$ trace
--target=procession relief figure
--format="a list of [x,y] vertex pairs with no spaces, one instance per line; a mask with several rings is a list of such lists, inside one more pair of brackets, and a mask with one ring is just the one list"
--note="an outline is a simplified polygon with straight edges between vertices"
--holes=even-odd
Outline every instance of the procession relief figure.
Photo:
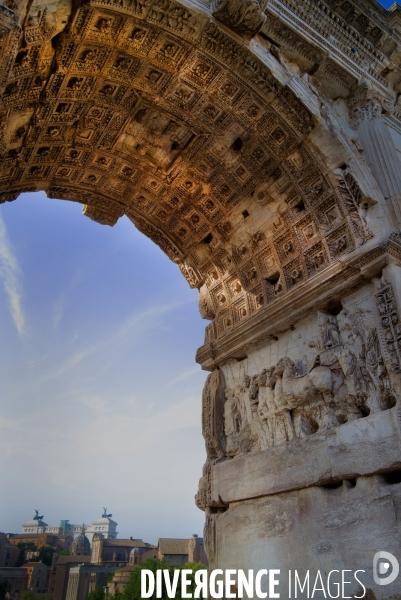
[[254,375],[251,380],[250,384],[249,393],[249,397],[251,410],[252,420],[253,421],[257,419],[257,415],[259,402],[259,382],[258,384],[259,375]]
[[369,413],[375,413],[394,405],[394,396],[382,354],[380,343],[373,316],[370,311],[359,309],[351,314],[346,311],[341,312],[342,328],[346,342],[339,357],[339,361],[346,377],[348,389],[350,394],[361,408]]
[[226,399],[224,407],[224,429],[226,437],[226,452],[228,456],[237,453],[239,444],[237,440],[242,428],[242,417],[239,399],[235,395],[235,390],[226,389]]
[[250,383],[247,388],[243,383],[233,388],[227,388],[225,392],[224,417],[224,430],[226,437],[226,452],[227,456],[234,456],[249,452],[255,449],[254,438],[252,431],[252,412],[249,399],[249,391]]
[[340,337],[338,324],[335,316],[325,314],[319,311],[318,314],[318,325],[319,325],[322,347],[324,350],[330,348],[340,345]]
[[341,329],[341,336],[338,335],[339,344],[330,346],[326,344],[326,332],[330,327],[337,328],[338,333],[340,329],[337,317],[320,313],[319,318],[321,337],[321,344],[323,351],[320,356],[321,364],[329,366],[333,373],[340,373],[343,378],[344,387],[336,392],[336,403],[337,409],[342,407],[343,419],[348,421],[369,414],[372,410],[376,412],[378,408],[375,398],[375,387],[366,366],[364,358],[365,354],[363,333],[355,327],[355,319],[349,315],[348,311],[344,310],[340,313]]
[[259,389],[259,400],[258,413],[260,418],[262,418],[266,415],[273,415],[276,409],[276,405],[274,399],[274,389],[276,380],[274,376],[275,365],[269,369],[263,369],[258,379]]
[[263,446],[262,448],[275,445],[274,444],[275,420],[276,406],[274,399],[274,390],[276,382],[276,379],[274,375],[275,365],[269,369],[263,369],[263,370],[259,377],[259,395],[258,416],[262,423],[263,439]]
[[255,374],[251,379],[249,390],[249,399],[251,410],[252,419],[250,423],[250,430],[254,439],[255,449],[265,449],[270,445],[268,435],[260,416],[261,404],[264,400],[262,391],[262,397],[260,394],[266,384],[265,373]]
[[249,389],[251,384],[251,378],[247,375],[245,375],[243,381],[243,385],[242,390],[244,401],[244,409],[246,413],[248,423],[250,424],[252,421],[252,411],[250,397]]

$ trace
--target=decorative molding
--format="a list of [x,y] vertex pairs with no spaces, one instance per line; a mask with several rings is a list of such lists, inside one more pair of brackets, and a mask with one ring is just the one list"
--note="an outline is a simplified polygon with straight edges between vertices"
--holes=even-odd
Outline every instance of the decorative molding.
[[213,16],[220,21],[235,31],[246,36],[253,37],[260,29],[264,22],[265,18],[263,11],[263,3],[258,0],[212,0],[212,6]]
[[372,265],[374,271],[380,270],[392,256],[401,261],[401,241],[397,234],[392,234],[388,239],[376,245],[367,244],[339,263],[333,265],[307,282],[294,289],[267,306],[261,308],[259,312],[240,324],[236,329],[227,331],[224,336],[198,349],[195,360],[206,370],[212,370],[218,365],[227,360],[246,356],[246,346],[250,344],[257,345],[270,340],[281,332],[289,329],[293,323],[298,321],[308,315],[312,307],[316,307],[316,298],[319,297],[319,307],[329,303],[332,298],[344,295],[346,291],[362,285],[367,282],[365,273],[370,273]]

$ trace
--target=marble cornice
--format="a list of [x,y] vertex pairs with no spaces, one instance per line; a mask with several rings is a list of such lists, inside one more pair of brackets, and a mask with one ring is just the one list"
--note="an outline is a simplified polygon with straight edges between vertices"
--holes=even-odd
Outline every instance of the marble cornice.
[[212,370],[219,364],[230,359],[242,359],[246,357],[248,348],[273,339],[289,328],[297,321],[307,316],[311,309],[322,308],[334,299],[365,283],[369,279],[380,272],[383,267],[393,259],[401,260],[401,239],[397,234],[393,233],[380,241],[373,240],[329,267],[314,277],[260,310],[246,321],[239,325],[231,332],[218,338],[218,344],[208,343],[199,348],[196,355],[196,361],[206,370]]
[[[367,71],[362,61],[374,62],[380,66],[379,70],[383,71],[387,65],[388,59],[341,19],[331,11],[324,12],[310,2],[303,3],[301,8],[291,0],[274,0],[268,4],[267,12],[276,17],[293,29],[308,41],[324,51],[344,69],[358,80],[362,78],[370,78],[383,93],[387,92],[388,82],[376,72]],[[338,43],[334,44],[332,39],[328,39],[328,35],[335,37]],[[358,52],[358,57],[351,49],[356,48]]]
[[[306,487],[319,486],[351,478],[369,475],[373,472],[380,473],[400,468],[400,423],[396,408],[366,418],[350,422],[341,427],[302,438],[296,438],[286,444],[227,460],[217,461],[211,468],[211,503],[215,506],[223,506],[240,501],[297,490]],[[369,452],[369,448],[376,443],[380,446],[380,452]],[[362,455],[367,458],[363,462],[357,459]],[[337,460],[340,455],[342,460]]]
[[394,129],[401,135],[401,110],[397,109],[391,114],[386,116],[385,119],[388,123],[390,127]]

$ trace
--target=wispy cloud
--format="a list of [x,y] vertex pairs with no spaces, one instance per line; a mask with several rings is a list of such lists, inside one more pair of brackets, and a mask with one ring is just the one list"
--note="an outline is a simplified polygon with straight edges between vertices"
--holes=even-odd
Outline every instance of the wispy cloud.
[[58,299],[55,303],[53,309],[53,326],[54,330],[58,330],[62,319],[66,310],[68,304],[71,298],[77,287],[85,277],[84,268],[81,268],[76,271],[72,279],[67,287],[60,295]]
[[58,329],[65,310],[65,300],[64,296],[60,296],[58,300],[56,302],[54,306],[53,324],[53,328],[56,330]]
[[184,380],[193,378],[194,375],[201,373],[201,369],[199,365],[195,367],[191,368],[183,372],[179,375],[166,384],[166,387],[169,386],[173,385]]
[[44,380],[51,379],[59,377],[66,372],[74,368],[78,365],[85,359],[93,354],[98,351],[98,348],[94,345],[76,353],[68,358],[57,367],[53,367],[52,372],[49,376],[45,377]]
[[2,279],[5,292],[8,297],[11,314],[20,336],[24,335],[25,319],[21,304],[22,292],[22,286],[21,281],[22,273],[12,247],[9,241],[5,224],[0,215],[0,279]]
[[[42,382],[57,378],[76,367],[89,357],[112,347],[115,349],[120,347],[125,343],[129,343],[131,347],[136,341],[140,340],[142,335],[160,326],[160,319],[168,313],[181,306],[181,303],[176,303],[161,305],[157,305],[135,313],[129,316],[113,335],[108,334],[105,338],[75,351],[72,355],[62,361],[41,378],[39,382]],[[106,369],[105,364],[102,369]]]
[[130,317],[127,318],[122,327],[118,330],[116,334],[108,340],[107,345],[118,343],[125,337],[129,336],[130,344],[132,341],[131,332],[134,332],[134,335],[137,336],[150,329],[159,327],[160,323],[159,319],[168,313],[178,308],[184,304],[183,302],[175,302],[177,303],[155,305],[141,311],[133,313]]
[[29,367],[32,368],[32,367],[36,367],[47,360],[51,355],[51,353],[49,353],[45,355],[34,360],[29,361],[25,364]]

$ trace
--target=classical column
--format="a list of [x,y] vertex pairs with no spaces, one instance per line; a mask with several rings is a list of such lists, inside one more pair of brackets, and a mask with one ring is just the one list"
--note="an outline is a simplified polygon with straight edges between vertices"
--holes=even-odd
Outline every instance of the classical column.
[[360,143],[364,151],[364,158],[379,186],[387,202],[390,214],[393,220],[394,226],[398,230],[401,226],[401,163],[393,139],[384,119],[386,108],[385,104],[381,98],[370,90],[364,84],[362,91],[360,87],[349,102],[352,121],[358,132]]

